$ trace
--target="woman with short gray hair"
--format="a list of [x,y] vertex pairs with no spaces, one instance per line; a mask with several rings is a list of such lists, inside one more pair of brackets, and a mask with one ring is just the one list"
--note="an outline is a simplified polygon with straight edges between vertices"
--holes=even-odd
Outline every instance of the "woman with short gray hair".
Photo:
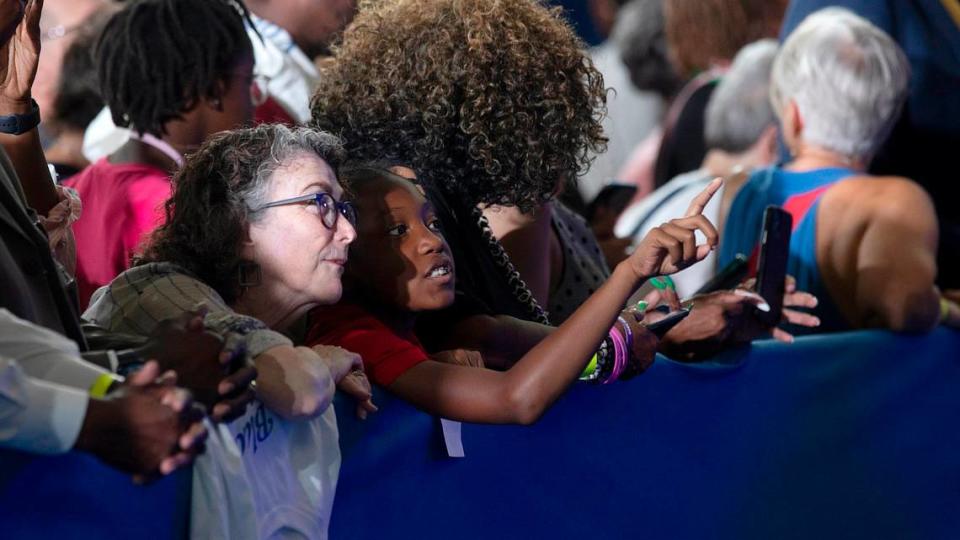
[[843,8],[827,8],[810,15],[785,41],[773,64],[771,98],[791,160],[785,165],[755,172],[733,202],[721,242],[720,266],[730,263],[737,253],[755,253],[763,210],[768,205],[780,205],[794,217],[788,272],[797,277],[797,287],[812,292],[821,300],[814,313],[821,318],[821,332],[873,326],[902,331],[926,331],[941,323],[960,325],[960,313],[954,293],[941,294],[934,285],[938,228],[933,206],[925,192],[908,178],[870,177],[865,169],[895,123],[907,93],[910,67],[901,49],[887,34],[864,19]]

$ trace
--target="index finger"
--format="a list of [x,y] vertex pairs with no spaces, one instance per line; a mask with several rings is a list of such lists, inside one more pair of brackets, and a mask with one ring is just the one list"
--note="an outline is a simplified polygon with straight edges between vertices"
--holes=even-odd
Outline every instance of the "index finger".
[[723,183],[722,178],[717,177],[699,194],[694,198],[683,217],[689,217],[701,214],[706,206],[712,198],[715,193],[719,190]]

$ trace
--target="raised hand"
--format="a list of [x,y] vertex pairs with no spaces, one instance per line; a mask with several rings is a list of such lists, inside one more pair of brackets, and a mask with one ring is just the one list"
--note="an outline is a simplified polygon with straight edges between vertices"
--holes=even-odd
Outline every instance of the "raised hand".
[[[702,213],[706,205],[722,185],[722,179],[716,178],[692,202],[684,216],[673,220],[651,230],[641,241],[632,255],[626,260],[631,266],[639,279],[646,279],[654,276],[674,273],[704,259],[717,245],[719,237],[715,227]],[[699,229],[707,239],[706,244],[696,245],[696,233]]]
[[[43,0],[28,0],[24,2],[4,1],[4,10],[23,8],[23,15],[10,37],[0,36],[3,40],[0,44],[0,100],[24,112],[30,111],[31,88],[36,75],[40,48],[40,18],[43,5]],[[10,30],[5,28],[0,31],[5,33]],[[17,18],[10,17],[11,22]]]

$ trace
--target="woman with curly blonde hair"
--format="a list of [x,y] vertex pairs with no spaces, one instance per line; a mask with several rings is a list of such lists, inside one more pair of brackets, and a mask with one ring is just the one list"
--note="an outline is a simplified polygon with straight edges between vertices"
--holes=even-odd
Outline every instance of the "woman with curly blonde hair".
[[[477,339],[516,340],[520,355],[550,332],[548,325],[561,323],[611,275],[590,230],[583,221],[555,200],[559,193],[590,165],[590,155],[605,149],[600,121],[606,104],[602,78],[582,49],[582,45],[556,8],[547,8],[541,0],[383,0],[361,9],[328,66],[312,102],[314,122],[321,129],[340,134],[352,159],[404,166],[416,173],[434,207],[456,263],[458,295],[453,307],[418,319],[418,335],[428,350],[485,347]],[[721,333],[701,332],[701,341],[738,334],[723,324],[711,324]],[[529,321],[500,332],[494,320]],[[463,322],[478,320],[477,313],[490,315],[483,329]]]

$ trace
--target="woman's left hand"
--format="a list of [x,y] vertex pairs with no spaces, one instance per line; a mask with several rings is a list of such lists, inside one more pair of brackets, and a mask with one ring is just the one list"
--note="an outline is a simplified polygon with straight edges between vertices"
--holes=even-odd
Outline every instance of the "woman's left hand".
[[356,412],[359,419],[366,419],[368,412],[375,412],[379,409],[372,403],[372,387],[363,370],[363,364],[360,355],[346,350],[340,347],[328,345],[314,345],[312,348],[327,365],[330,370],[338,389],[346,393],[358,401]]

